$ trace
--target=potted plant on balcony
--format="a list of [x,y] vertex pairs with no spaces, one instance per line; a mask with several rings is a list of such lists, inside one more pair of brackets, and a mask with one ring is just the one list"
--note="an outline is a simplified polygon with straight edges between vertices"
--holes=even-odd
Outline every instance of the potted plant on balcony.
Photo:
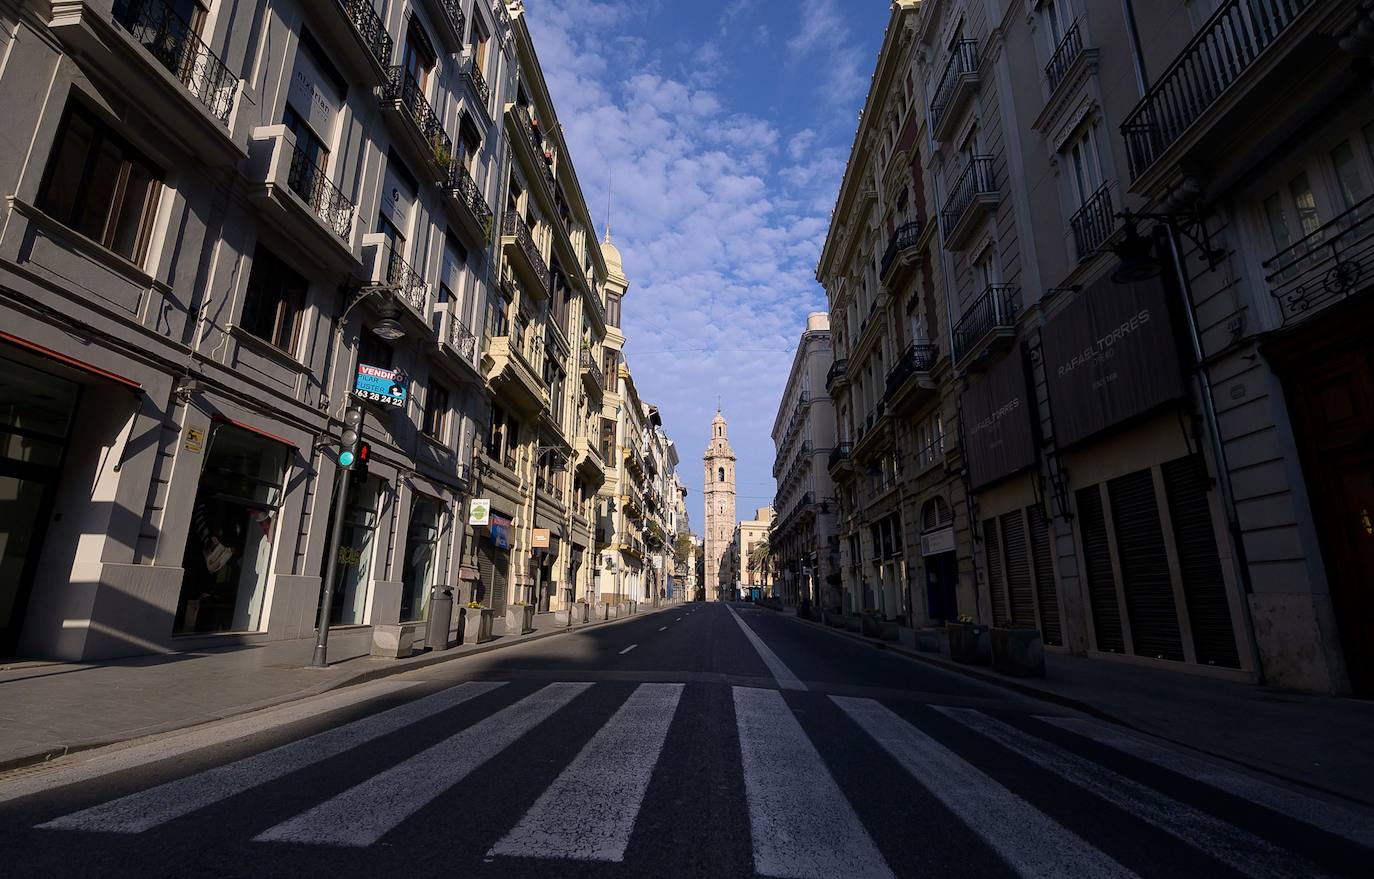
[[507,605],[505,617],[506,628],[507,634],[526,634],[533,631],[534,606],[521,602],[517,602]]
[[954,661],[964,664],[988,664],[990,657],[990,649],[988,627],[974,622],[972,617],[961,614],[956,622],[947,623],[951,657]]
[[463,637],[463,643],[481,643],[492,640],[492,626],[494,613],[492,609],[476,601],[470,601],[464,610]]
[[1016,677],[1045,677],[1045,664],[1043,643],[1039,629],[1035,625],[1010,623],[1000,626],[992,627],[990,635],[992,668],[998,672]]

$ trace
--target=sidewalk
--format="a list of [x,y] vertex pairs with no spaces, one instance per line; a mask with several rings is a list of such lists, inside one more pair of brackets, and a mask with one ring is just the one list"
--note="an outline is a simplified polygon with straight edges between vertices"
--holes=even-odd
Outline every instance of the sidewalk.
[[536,615],[534,632],[524,635],[505,635],[503,623],[494,626],[494,640],[396,660],[365,657],[344,660],[319,669],[308,666],[314,649],[311,642],[233,647],[190,653],[147,656],[89,664],[31,661],[0,664],[0,771],[61,756],[70,752],[187,727],[307,697],[338,688],[547,637],[633,619],[656,610],[647,608],[631,617],[567,627],[555,627],[553,613]]
[[1046,653],[1047,678],[1041,679],[1010,678],[985,667],[960,665],[949,658],[947,639],[941,638],[941,653],[919,652],[911,629],[900,629],[902,641],[887,644],[805,620],[798,621],[843,636],[867,642],[921,661],[1064,705],[1147,733],[1293,781],[1374,806],[1374,702],[1293,692],[1224,681],[1199,675],[1055,653]]

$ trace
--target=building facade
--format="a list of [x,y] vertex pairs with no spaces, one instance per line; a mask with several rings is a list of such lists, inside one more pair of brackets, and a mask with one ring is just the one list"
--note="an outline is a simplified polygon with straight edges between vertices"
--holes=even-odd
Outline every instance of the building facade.
[[[778,484],[769,544],[776,561],[779,596],[788,603],[835,609],[845,606],[840,560],[840,537],[837,526],[840,507],[829,469],[830,460],[844,451],[838,443],[835,404],[826,391],[827,377],[835,360],[829,314],[817,313],[808,316],[779,405],[772,430],[775,453],[774,477]],[[848,606],[857,606],[851,598]]]
[[772,588],[774,584],[774,559],[770,549],[770,530],[775,518],[772,506],[756,508],[754,519],[740,521],[736,528],[734,553],[739,560],[738,584],[744,595],[751,595],[756,588],[758,597],[772,597]]
[[709,600],[723,600],[722,596],[733,595],[735,581],[733,551],[736,520],[735,455],[729,443],[727,421],[718,410],[711,424],[711,435],[704,457],[704,486],[703,493],[705,522],[703,586]]
[[[1368,456],[1362,450],[1371,373],[1368,336],[1348,329],[1369,324],[1363,226],[1374,185],[1373,103],[1361,74],[1371,52],[1369,12],[1356,2],[1084,4],[1075,0],[1017,3],[897,0],[818,272],[830,298],[837,361],[832,382],[843,446],[835,471],[845,518],[861,517],[841,538],[855,582],[906,582],[913,625],[963,614],[996,625],[1036,626],[1049,650],[1317,691],[1369,693],[1371,677]],[[890,484],[901,519],[889,528],[884,496],[853,496],[846,484]],[[1210,63],[1223,45],[1230,54],[1226,65]]]

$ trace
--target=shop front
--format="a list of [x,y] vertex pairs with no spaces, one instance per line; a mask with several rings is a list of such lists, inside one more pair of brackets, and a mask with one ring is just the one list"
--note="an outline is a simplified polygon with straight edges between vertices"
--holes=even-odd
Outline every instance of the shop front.
[[429,596],[438,574],[438,558],[443,504],[438,498],[416,493],[412,498],[402,562],[402,587],[399,619],[401,623],[417,622],[425,619]]
[[478,578],[474,586],[474,600],[492,609],[497,617],[503,616],[509,599],[510,555],[512,522],[511,516],[493,511],[489,518],[489,526],[485,529],[477,528],[475,534]]

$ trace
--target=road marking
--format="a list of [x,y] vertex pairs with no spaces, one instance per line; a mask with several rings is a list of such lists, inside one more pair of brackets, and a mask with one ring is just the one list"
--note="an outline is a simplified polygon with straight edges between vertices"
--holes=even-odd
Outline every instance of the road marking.
[[39,828],[105,832],[138,833],[309,766],[441,712],[505,685],[500,682],[469,682],[403,705],[192,776],[185,777],[49,821]]
[[893,877],[891,871],[778,690],[732,687],[748,809],[755,871],[766,876],[805,879],[836,879],[842,877]]
[[259,834],[254,840],[361,847],[370,845],[502,751],[591,686],[588,682],[560,682],[551,684],[321,804]]
[[787,667],[750,627],[744,622],[733,608],[727,605],[728,610],[758,653],[770,671],[783,689],[808,690],[807,686],[790,671]]
[[622,655],[626,654],[634,649],[639,645],[633,644],[618,652]]
[[661,627],[657,630],[660,632],[666,631],[667,627],[668,626],[663,626],[665,627]]
[[619,862],[623,860],[648,786],[685,685],[648,683],[642,684],[593,737],[511,831],[487,853],[493,855]]
[[931,706],[936,710],[1027,759],[1168,833],[1250,877],[1322,876],[1322,871],[1306,860],[1273,845],[1261,838],[1097,764],[1071,753],[973,709]]
[[60,764],[45,772],[0,783],[0,803],[47,790],[93,779],[176,757],[227,741],[232,741],[372,699],[418,686],[422,682],[378,681],[332,692],[252,713],[227,722],[203,726],[141,744],[93,753],[89,758],[76,762]]
[[985,774],[884,706],[871,699],[831,696],[831,700],[874,739],[880,746],[1022,876],[1130,877],[1134,874]]
[[1121,727],[1085,718],[1044,716],[1037,719],[1186,777],[1190,780],[1210,786],[1288,817],[1350,840],[1367,848],[1374,848],[1374,815],[1288,789],[1234,769],[1220,762],[1197,757]]
[[677,617],[676,619],[675,617],[675,621],[681,621],[682,617]]

